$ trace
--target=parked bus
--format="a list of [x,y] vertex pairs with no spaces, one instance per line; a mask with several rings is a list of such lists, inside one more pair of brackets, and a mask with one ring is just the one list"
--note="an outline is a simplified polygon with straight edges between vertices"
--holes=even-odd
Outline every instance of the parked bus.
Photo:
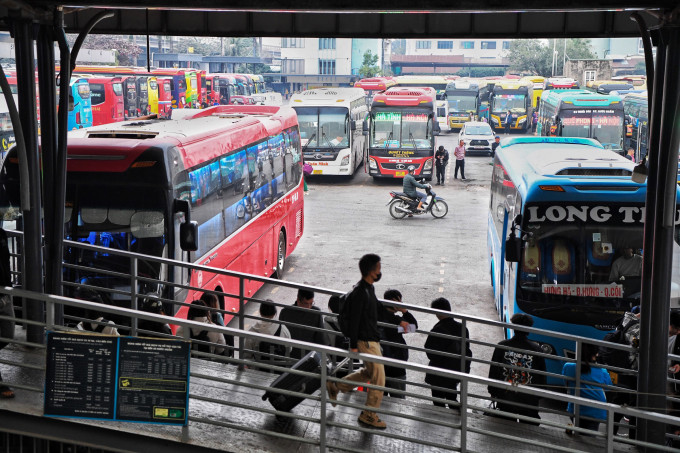
[[354,83],[354,88],[362,88],[366,92],[367,96],[366,100],[368,105],[370,105],[374,95],[378,93],[386,90],[396,85],[396,82],[390,77],[374,77],[362,79]]
[[148,114],[158,114],[159,93],[158,80],[156,76],[148,76],[147,79],[148,106]]
[[538,118],[537,135],[550,136],[593,138],[598,141],[606,148],[622,153],[623,149],[624,127],[624,106],[621,98],[617,96],[595,94],[584,90],[551,90],[543,92]]
[[250,96],[252,93],[250,90],[250,85],[249,81],[245,75],[241,74],[231,74],[235,79],[237,83],[238,93],[235,94]]
[[590,91],[601,94],[607,94],[611,91],[616,91],[629,90],[634,89],[633,83],[623,80],[594,80],[587,83],[585,88]]
[[311,164],[314,175],[353,175],[356,169],[364,160],[366,139],[362,132],[362,126],[368,112],[364,90],[357,88],[318,88],[293,95],[289,104],[297,113],[300,131],[300,138],[305,163]]
[[[7,103],[3,94],[0,98],[0,142],[1,146],[0,151],[0,165],[1,165],[10,148],[14,146],[16,142],[16,140]],[[15,103],[15,105],[18,105],[18,95],[15,93],[16,89],[16,84],[10,85]]]
[[475,120],[475,118],[488,117],[488,110],[489,92],[487,82],[483,80],[459,79],[448,83],[445,92],[446,100],[448,104],[448,125],[451,130],[460,129],[465,122]]
[[152,113],[157,113],[160,118],[170,118],[172,110],[172,104],[173,100],[172,95],[172,89],[173,79],[170,77],[156,77],[158,88],[158,111]]
[[393,77],[397,87],[432,87],[436,92],[437,100],[444,100],[445,98],[446,88],[450,80],[449,80],[444,76],[430,76],[409,75],[405,76],[399,76]]
[[[605,334],[614,329],[624,313],[640,303],[641,279],[637,270],[622,276],[613,270],[613,263],[623,255],[625,249],[630,248],[637,254],[642,254],[646,184],[633,183],[631,176],[635,163],[604,148],[594,140],[585,138],[538,137],[504,138],[496,151],[491,187],[491,200],[488,218],[488,260],[495,301],[500,320],[508,322],[515,313],[527,313],[533,317],[536,328],[602,340]],[[545,353],[561,357],[574,358],[574,345],[571,341],[531,334],[530,339],[538,342]],[[560,374],[563,363],[556,360],[547,360],[547,371]],[[678,285],[673,283],[671,306],[678,307]]]
[[[152,120],[136,125],[120,123],[71,132],[68,145],[65,237],[70,240],[262,276],[282,275],[286,259],[295,248],[303,233],[304,221],[300,140],[295,112],[289,107],[215,106],[177,120]],[[188,273],[185,269],[139,260],[139,275],[157,281],[140,283],[136,290],[140,296],[151,293],[176,303],[172,312],[166,305],[166,312],[186,317],[187,305],[205,289],[239,294],[238,280],[202,271]],[[74,282],[102,288],[102,294],[114,304],[129,307],[131,298],[105,291],[130,288],[130,260],[116,255],[68,247],[64,256],[66,267],[63,277],[68,291],[74,289],[67,283]],[[0,208],[5,216],[20,217],[18,160],[11,150],[0,176]],[[239,310],[238,298],[220,299],[221,308],[226,310],[225,323]],[[252,296],[263,283],[247,280],[244,290]]]
[[152,74],[159,76],[171,77],[172,81],[172,105],[171,103],[172,109],[176,109],[191,108],[187,100],[187,80],[185,70],[181,69],[152,69]]
[[198,99],[198,87],[197,74],[195,70],[188,68],[183,70],[186,84],[186,91],[185,95],[186,101],[186,108],[196,108],[196,104]]
[[563,89],[580,89],[579,83],[575,80],[571,78],[559,77],[549,78],[545,79],[543,89],[547,91],[548,90]]
[[517,130],[521,132],[526,132],[531,130],[531,121],[533,110],[532,104],[533,94],[533,83],[519,80],[499,80],[494,83],[493,90],[491,94],[490,105],[490,125],[496,130],[505,128],[506,116],[509,110],[512,118],[511,122],[510,130]]
[[373,178],[382,177],[402,178],[406,175],[408,166],[416,166],[415,174],[428,180],[432,179],[435,142],[434,136],[439,134],[439,128],[436,116],[436,91],[431,87],[415,88],[394,87],[374,96],[370,114],[368,163],[369,173]]
[[540,102],[540,97],[544,89],[544,85],[546,81],[546,78],[541,76],[525,76],[520,80],[533,84],[532,105],[534,111],[538,111],[538,105]]
[[137,94],[137,115],[134,116],[146,116],[150,112],[149,105],[149,93],[148,76],[137,75],[135,79]]
[[218,73],[215,73],[206,75],[206,86],[209,99],[213,106],[216,102],[225,105],[230,103],[231,97],[237,94],[237,83],[235,78],[231,75]]
[[93,125],[107,124],[125,120],[124,111],[124,95],[122,79],[119,77],[89,77],[88,80],[90,87],[90,95],[93,118]]
[[87,78],[75,76],[71,78],[70,85],[71,91],[69,94],[69,110],[68,114],[67,131],[91,127],[93,124],[93,116],[90,95],[90,87]]
[[649,120],[648,105],[648,98],[646,92],[643,94],[630,94],[623,97],[624,113],[627,124],[627,128],[630,128],[630,136],[627,132],[625,151],[633,147],[636,162],[640,162],[642,158],[646,156],[648,144],[648,124]]

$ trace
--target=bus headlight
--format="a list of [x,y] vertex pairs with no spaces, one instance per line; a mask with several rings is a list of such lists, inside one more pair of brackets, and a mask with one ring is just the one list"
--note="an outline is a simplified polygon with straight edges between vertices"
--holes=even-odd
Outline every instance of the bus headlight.
[[377,170],[377,164],[374,158],[370,158],[369,161],[369,168],[372,169]]
[[519,124],[526,122],[526,117],[522,117],[524,118],[519,119],[518,123],[521,123]]
[[344,166],[347,165],[349,165],[350,157],[349,155],[343,157],[340,164]]
[[433,161],[431,158],[427,160],[424,165],[423,170],[431,170],[433,165]]
[[495,124],[498,124],[498,120],[497,118],[492,116],[491,118],[491,122]]

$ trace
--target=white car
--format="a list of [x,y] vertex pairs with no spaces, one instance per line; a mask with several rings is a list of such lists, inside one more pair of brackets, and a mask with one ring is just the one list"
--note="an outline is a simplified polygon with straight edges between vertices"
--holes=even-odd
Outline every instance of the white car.
[[459,136],[459,141],[463,140],[465,144],[466,153],[482,153],[491,155],[492,151],[492,145],[495,138],[495,134],[487,122],[466,122],[461,129]]

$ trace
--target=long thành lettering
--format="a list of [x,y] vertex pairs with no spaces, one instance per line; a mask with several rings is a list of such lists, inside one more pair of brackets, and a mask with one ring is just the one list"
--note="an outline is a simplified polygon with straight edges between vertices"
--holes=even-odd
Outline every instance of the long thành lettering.
[[[548,222],[552,223],[575,222],[583,222],[629,224],[639,223],[643,225],[645,214],[645,207],[627,206],[583,205],[580,206],[568,205],[527,206],[528,218],[529,223],[541,223]],[[680,209],[676,209],[675,225],[680,224]]]

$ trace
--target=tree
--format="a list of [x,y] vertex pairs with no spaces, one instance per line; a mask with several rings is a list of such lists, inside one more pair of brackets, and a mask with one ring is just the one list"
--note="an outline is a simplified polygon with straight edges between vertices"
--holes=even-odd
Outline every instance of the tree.
[[[116,50],[116,65],[122,65],[127,66],[136,65],[137,58],[142,52],[142,48],[123,36],[117,35],[107,35],[89,34],[84,41],[82,48],[97,50]],[[71,34],[66,36],[70,47],[72,47],[78,35]]]
[[359,75],[364,78],[368,78],[373,77],[380,73],[380,69],[377,65],[378,59],[378,55],[373,55],[371,50],[367,50],[363,56],[363,61],[362,65],[359,70]]
[[[506,56],[511,62],[510,68],[512,72],[530,73],[546,77],[563,74],[565,40],[561,39],[544,41],[535,39],[531,40],[515,40],[511,42],[509,51]],[[596,57],[591,48],[590,40],[584,39],[568,39],[566,43],[566,59],[592,59]],[[553,60],[555,64],[555,68],[553,73]],[[556,54],[553,59],[553,48]]]

